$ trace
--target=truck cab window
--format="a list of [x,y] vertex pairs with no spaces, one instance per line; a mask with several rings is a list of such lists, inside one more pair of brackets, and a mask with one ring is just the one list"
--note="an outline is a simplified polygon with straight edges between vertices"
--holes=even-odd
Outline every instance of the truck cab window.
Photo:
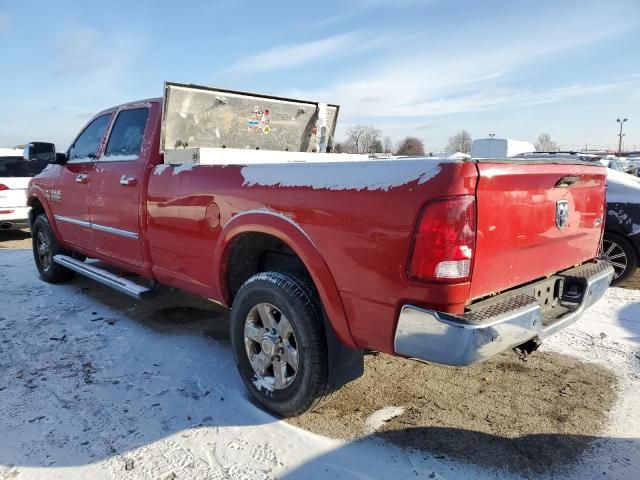
[[106,153],[102,160],[105,161],[111,161],[136,160],[139,156],[143,137],[148,117],[148,108],[133,109],[121,111],[116,118],[107,146]]
[[100,143],[111,118],[111,113],[97,118],[89,125],[77,139],[70,149],[69,154],[69,162],[75,162],[90,161],[95,158]]

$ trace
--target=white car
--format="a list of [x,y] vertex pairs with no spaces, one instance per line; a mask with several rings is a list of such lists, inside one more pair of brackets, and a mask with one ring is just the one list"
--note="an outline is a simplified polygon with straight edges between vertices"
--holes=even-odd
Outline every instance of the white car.
[[0,231],[28,227],[28,218],[29,208],[26,204],[26,192],[30,179],[42,171],[48,163],[38,160],[24,160],[22,150],[4,148],[0,148]]

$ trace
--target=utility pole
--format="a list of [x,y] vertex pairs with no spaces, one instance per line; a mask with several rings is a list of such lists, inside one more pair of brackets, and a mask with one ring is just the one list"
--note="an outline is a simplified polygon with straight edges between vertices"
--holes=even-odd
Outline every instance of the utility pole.
[[488,149],[488,156],[489,156],[493,155],[492,150],[493,144],[493,140],[495,136],[495,133],[488,133],[489,138],[490,136],[490,141]]
[[621,156],[622,144],[622,139],[624,135],[622,132],[623,128],[623,124],[629,120],[626,118],[622,119],[622,121],[619,117],[616,121],[620,124],[619,139],[618,158],[622,157]]

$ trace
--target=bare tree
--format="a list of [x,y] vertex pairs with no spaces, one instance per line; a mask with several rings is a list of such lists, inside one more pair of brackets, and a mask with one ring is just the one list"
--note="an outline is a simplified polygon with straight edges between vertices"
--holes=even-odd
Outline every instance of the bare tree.
[[446,148],[447,151],[453,153],[460,152],[464,153],[469,154],[471,150],[472,139],[470,134],[464,129],[452,136],[448,140],[448,144]]
[[552,140],[550,134],[546,133],[539,134],[539,136],[535,144],[535,148],[537,152],[555,152],[559,150],[559,146],[556,142]]
[[346,132],[347,136],[347,140],[344,142],[345,150],[351,153],[371,153],[373,145],[375,141],[380,141],[381,131],[378,129],[370,125],[357,125],[347,129]]
[[387,154],[391,153],[393,149],[393,145],[392,140],[390,136],[385,136],[383,142],[383,150],[385,154]]
[[421,156],[425,154],[423,141],[418,138],[409,136],[403,139],[399,144],[396,154],[399,155],[417,156]]

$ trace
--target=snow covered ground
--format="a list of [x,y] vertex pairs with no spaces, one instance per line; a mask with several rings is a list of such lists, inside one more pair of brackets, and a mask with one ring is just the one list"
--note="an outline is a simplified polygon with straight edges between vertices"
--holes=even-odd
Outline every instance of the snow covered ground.
[[[236,371],[225,333],[226,313],[212,305],[185,300],[184,306],[179,302],[180,292],[175,292],[153,300],[155,311],[86,280],[78,279],[63,285],[49,285],[39,280],[29,250],[0,251],[0,479],[167,479],[292,479],[517,478],[512,474],[464,464],[442,456],[401,449],[373,436],[352,443],[321,437],[292,426],[264,412],[250,402]],[[544,348],[608,365],[619,377],[619,395],[606,430],[579,462],[562,474],[562,478],[640,478],[640,292],[614,288],[576,324],[550,340]],[[184,308],[195,323],[162,323],[162,317],[175,318],[176,308]],[[206,320],[220,316],[220,329],[206,327]],[[371,418],[370,429],[383,419]]]

